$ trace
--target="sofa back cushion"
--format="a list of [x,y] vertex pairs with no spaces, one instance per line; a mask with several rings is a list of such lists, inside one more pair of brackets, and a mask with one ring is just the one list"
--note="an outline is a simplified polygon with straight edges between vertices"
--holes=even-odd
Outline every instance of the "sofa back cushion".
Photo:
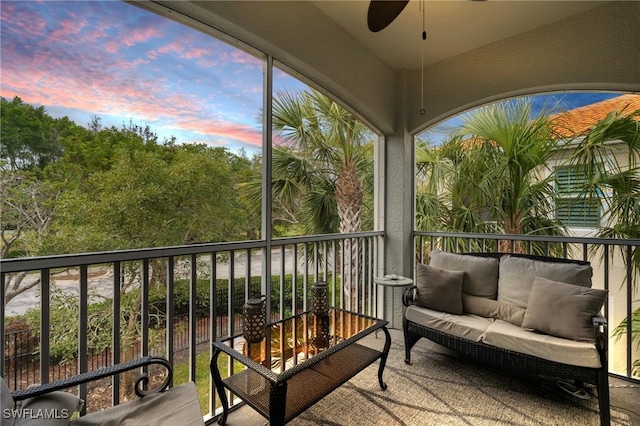
[[462,291],[466,294],[493,299],[496,298],[498,283],[498,276],[500,264],[499,260],[495,258],[488,258],[469,255],[464,255],[445,252],[436,249],[432,249],[431,254],[430,265],[441,269],[464,272]]
[[499,265],[498,293],[497,300],[503,302],[526,308],[534,279],[537,276],[583,287],[591,288],[592,269],[590,265],[583,265],[571,263],[562,263],[548,262],[521,257],[505,255],[500,258]]
[[501,302],[491,299],[463,294],[462,296],[463,310],[464,312],[477,315],[488,318],[493,318],[502,320],[518,326],[521,326],[523,322],[526,310],[514,305]]
[[418,264],[416,284],[417,290],[415,300],[416,305],[434,310],[456,314],[463,314],[462,297],[462,285],[464,272],[460,271],[451,271],[422,264]]

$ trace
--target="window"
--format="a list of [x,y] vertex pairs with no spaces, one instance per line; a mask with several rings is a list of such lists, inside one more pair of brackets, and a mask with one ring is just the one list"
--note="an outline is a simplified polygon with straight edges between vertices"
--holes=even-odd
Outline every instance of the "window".
[[556,219],[560,221],[565,225],[569,227],[596,227],[600,225],[600,200],[597,198],[585,198],[582,189],[586,181],[585,178],[576,166],[566,166],[557,168],[555,172],[555,179],[556,189],[558,196],[556,200]]

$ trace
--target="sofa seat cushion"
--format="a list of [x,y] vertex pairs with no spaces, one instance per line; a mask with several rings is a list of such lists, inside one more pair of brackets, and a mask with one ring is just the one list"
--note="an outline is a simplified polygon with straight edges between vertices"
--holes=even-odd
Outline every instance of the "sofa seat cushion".
[[490,325],[482,337],[483,343],[509,350],[534,356],[548,360],[566,364],[591,368],[600,368],[601,364],[598,352],[594,343],[576,341],[534,332],[500,320],[496,321]]
[[29,398],[21,402],[20,408],[32,414],[15,420],[14,426],[68,426],[74,413],[80,411],[84,404],[83,400],[79,398],[73,393],[64,391],[55,391],[35,397]]
[[[0,408],[5,409],[10,409],[14,408],[14,401],[9,388],[4,378],[0,376]],[[14,416],[5,416],[4,411],[0,417],[0,426],[14,426]]]
[[589,288],[591,287],[592,269],[590,265],[583,265],[563,263],[545,262],[527,258],[505,255],[500,258],[497,301],[512,304],[526,309],[533,281],[536,276]]
[[405,315],[407,320],[454,336],[478,342],[483,334],[493,322],[493,319],[470,314],[457,315],[412,305],[407,308]]
[[464,271],[463,286],[462,291],[467,294],[480,297],[484,297],[494,299],[496,298],[498,282],[499,260],[495,258],[486,258],[477,256],[456,254],[433,249],[430,255],[430,265],[442,269],[454,271]]
[[97,412],[92,413],[72,421],[69,425],[78,426],[158,426],[162,425],[171,426],[177,425],[190,426],[204,426],[204,423],[195,383],[189,382],[170,389],[164,392],[137,399]]

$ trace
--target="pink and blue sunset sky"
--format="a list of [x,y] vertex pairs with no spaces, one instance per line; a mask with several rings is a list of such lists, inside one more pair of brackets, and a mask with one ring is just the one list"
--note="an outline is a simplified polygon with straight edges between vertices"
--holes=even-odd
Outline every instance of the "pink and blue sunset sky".
[[[10,100],[17,95],[26,103],[44,107],[53,118],[66,116],[80,125],[88,125],[92,115],[99,116],[103,125],[120,127],[124,124],[148,125],[163,139],[174,135],[179,143],[203,143],[213,146],[223,146],[235,151],[242,149],[250,153],[259,152],[262,144],[262,130],[258,119],[262,106],[263,82],[263,60],[189,27],[121,1],[9,1],[1,0],[1,53],[0,96]],[[554,95],[567,109],[595,102],[615,96],[609,92]],[[308,86],[278,70],[274,78],[274,89],[301,90]],[[446,134],[460,120],[453,118],[432,129],[434,133]],[[538,96],[533,99],[540,104],[549,102],[546,96]]]
[[[0,95],[8,100],[18,95],[25,103],[44,107],[49,114],[55,117],[67,116],[80,125],[86,125],[95,114],[105,125],[119,127],[130,122],[141,125],[149,125],[161,138],[175,136],[182,143],[197,142],[211,145],[257,152],[262,144],[262,129],[258,119],[262,106],[263,60],[200,32],[132,5],[117,1],[1,1],[1,74]],[[296,91],[305,85],[278,71],[274,85]]]

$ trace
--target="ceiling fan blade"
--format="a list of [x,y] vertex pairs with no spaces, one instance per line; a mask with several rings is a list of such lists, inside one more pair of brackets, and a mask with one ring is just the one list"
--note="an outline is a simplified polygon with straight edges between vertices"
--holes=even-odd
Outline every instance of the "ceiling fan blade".
[[385,28],[399,15],[409,2],[409,0],[371,0],[368,10],[367,21],[369,29],[373,32],[377,32]]

